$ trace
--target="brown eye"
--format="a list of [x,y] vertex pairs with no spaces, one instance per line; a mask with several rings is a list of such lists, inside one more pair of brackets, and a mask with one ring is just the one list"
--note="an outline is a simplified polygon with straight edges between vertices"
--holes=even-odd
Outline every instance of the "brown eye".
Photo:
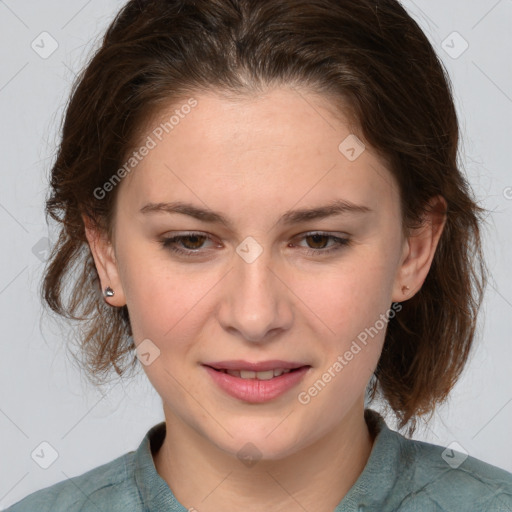
[[349,246],[351,242],[349,238],[345,238],[334,236],[328,233],[318,232],[311,233],[307,233],[300,238],[305,241],[307,245],[307,247],[298,244],[308,256],[324,256],[329,255],[338,251],[344,247]]
[[[194,250],[200,249],[204,242],[204,240],[208,237],[197,235],[186,235],[188,236],[176,237],[179,239],[180,243],[182,243],[185,248],[185,249]],[[192,242],[190,243],[184,243],[188,240]]]
[[178,254],[185,256],[198,256],[202,255],[204,256],[207,251],[203,248],[206,241],[212,241],[210,237],[204,234],[198,233],[185,233],[185,234],[169,237],[165,237],[160,240],[162,247]]
[[325,248],[330,238],[333,238],[326,235],[320,234],[312,234],[314,235],[309,235],[305,237],[305,238],[312,249],[321,249]]

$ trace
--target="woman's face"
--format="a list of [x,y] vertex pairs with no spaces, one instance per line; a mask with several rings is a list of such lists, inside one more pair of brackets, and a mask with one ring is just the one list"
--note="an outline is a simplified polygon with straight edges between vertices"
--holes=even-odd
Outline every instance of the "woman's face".
[[[194,97],[198,104],[190,108],[177,104],[162,114],[140,141],[149,149],[137,165],[120,183],[115,213],[115,262],[108,267],[108,283],[115,289],[117,305],[127,304],[134,334],[146,375],[162,398],[167,419],[195,432],[221,449],[235,455],[250,440],[265,457],[278,459],[318,440],[362,408],[365,389],[379,358],[385,334],[385,319],[399,313],[391,310],[391,302],[405,299],[401,292],[404,264],[408,243],[402,239],[398,189],[391,175],[371,149],[359,147],[348,126],[333,115],[316,95],[284,88],[274,90],[255,99],[235,101],[204,93]],[[269,379],[268,372],[253,382],[205,367],[233,360],[232,367],[274,360],[286,362],[269,364],[278,370],[288,363],[308,368]],[[362,208],[323,215],[305,214],[306,210],[323,209],[343,201]],[[159,127],[179,110],[172,129]],[[171,211],[177,201],[190,213]],[[165,242],[176,235],[184,238]]]

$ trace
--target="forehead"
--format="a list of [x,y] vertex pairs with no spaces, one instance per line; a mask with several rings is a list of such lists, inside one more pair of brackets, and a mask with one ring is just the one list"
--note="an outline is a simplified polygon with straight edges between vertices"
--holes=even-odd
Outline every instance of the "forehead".
[[266,196],[268,205],[289,207],[303,198],[304,202],[317,203],[326,199],[345,198],[353,202],[370,201],[383,204],[387,198],[395,203],[397,191],[393,179],[384,164],[368,146],[364,146],[343,114],[336,114],[327,99],[313,93],[291,88],[277,88],[257,96],[238,98],[227,97],[212,92],[193,95],[162,110],[147,124],[140,139],[141,145],[151,140],[151,148],[122,184],[135,202],[149,199],[154,202],[182,198],[214,202],[218,205],[226,204],[235,194],[248,207]]

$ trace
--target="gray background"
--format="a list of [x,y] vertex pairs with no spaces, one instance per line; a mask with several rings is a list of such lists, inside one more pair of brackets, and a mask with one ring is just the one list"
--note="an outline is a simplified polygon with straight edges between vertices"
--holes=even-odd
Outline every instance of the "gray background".
[[[131,382],[118,382],[103,396],[88,383],[66,353],[66,333],[43,317],[38,293],[39,281],[47,252],[48,239],[55,239],[44,222],[43,207],[48,173],[55,154],[61,117],[74,75],[85,63],[114,15],[124,2],[111,0],[25,1],[0,1],[0,66],[1,150],[0,224],[2,243],[0,274],[0,303],[3,351],[0,360],[0,510],[15,502],[28,493],[82,473],[137,447],[148,428],[163,419],[160,399],[143,374]],[[510,383],[512,310],[512,244],[510,240],[512,212],[511,136],[512,132],[511,0],[404,0],[403,4],[423,27],[445,64],[452,78],[462,131],[461,159],[473,188],[482,205],[491,211],[485,237],[488,263],[492,273],[480,319],[478,345],[463,376],[452,393],[449,403],[438,409],[430,424],[421,426],[413,437],[445,446],[455,442],[471,455],[512,472],[512,444],[509,438],[512,421],[512,387]],[[59,455],[47,470],[43,469],[30,456],[41,442],[49,442]],[[48,32],[59,46],[49,57],[40,53],[51,50],[51,40],[41,32]],[[31,45],[45,37],[45,45],[36,52]]]

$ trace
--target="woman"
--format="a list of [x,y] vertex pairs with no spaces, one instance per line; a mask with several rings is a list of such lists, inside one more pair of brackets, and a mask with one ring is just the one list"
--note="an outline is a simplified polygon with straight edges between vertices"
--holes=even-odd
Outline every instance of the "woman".
[[63,226],[44,278],[44,297],[54,312],[83,321],[82,344],[91,375],[101,382],[112,368],[121,376],[139,362],[162,399],[165,421],[149,431],[137,450],[79,476],[32,494],[8,510],[202,511],[236,510],[313,511],[512,510],[512,474],[454,450],[411,440],[388,428],[381,415],[366,407],[373,398],[382,397],[411,435],[418,417],[428,414],[449,395],[469,356],[486,278],[480,243],[480,213],[457,163],[458,127],[449,80],[425,35],[396,0],[268,0],[256,2],[237,0],[129,1],[107,30],[102,46],[79,78],[67,109],[59,153],[53,169],[47,212]]

